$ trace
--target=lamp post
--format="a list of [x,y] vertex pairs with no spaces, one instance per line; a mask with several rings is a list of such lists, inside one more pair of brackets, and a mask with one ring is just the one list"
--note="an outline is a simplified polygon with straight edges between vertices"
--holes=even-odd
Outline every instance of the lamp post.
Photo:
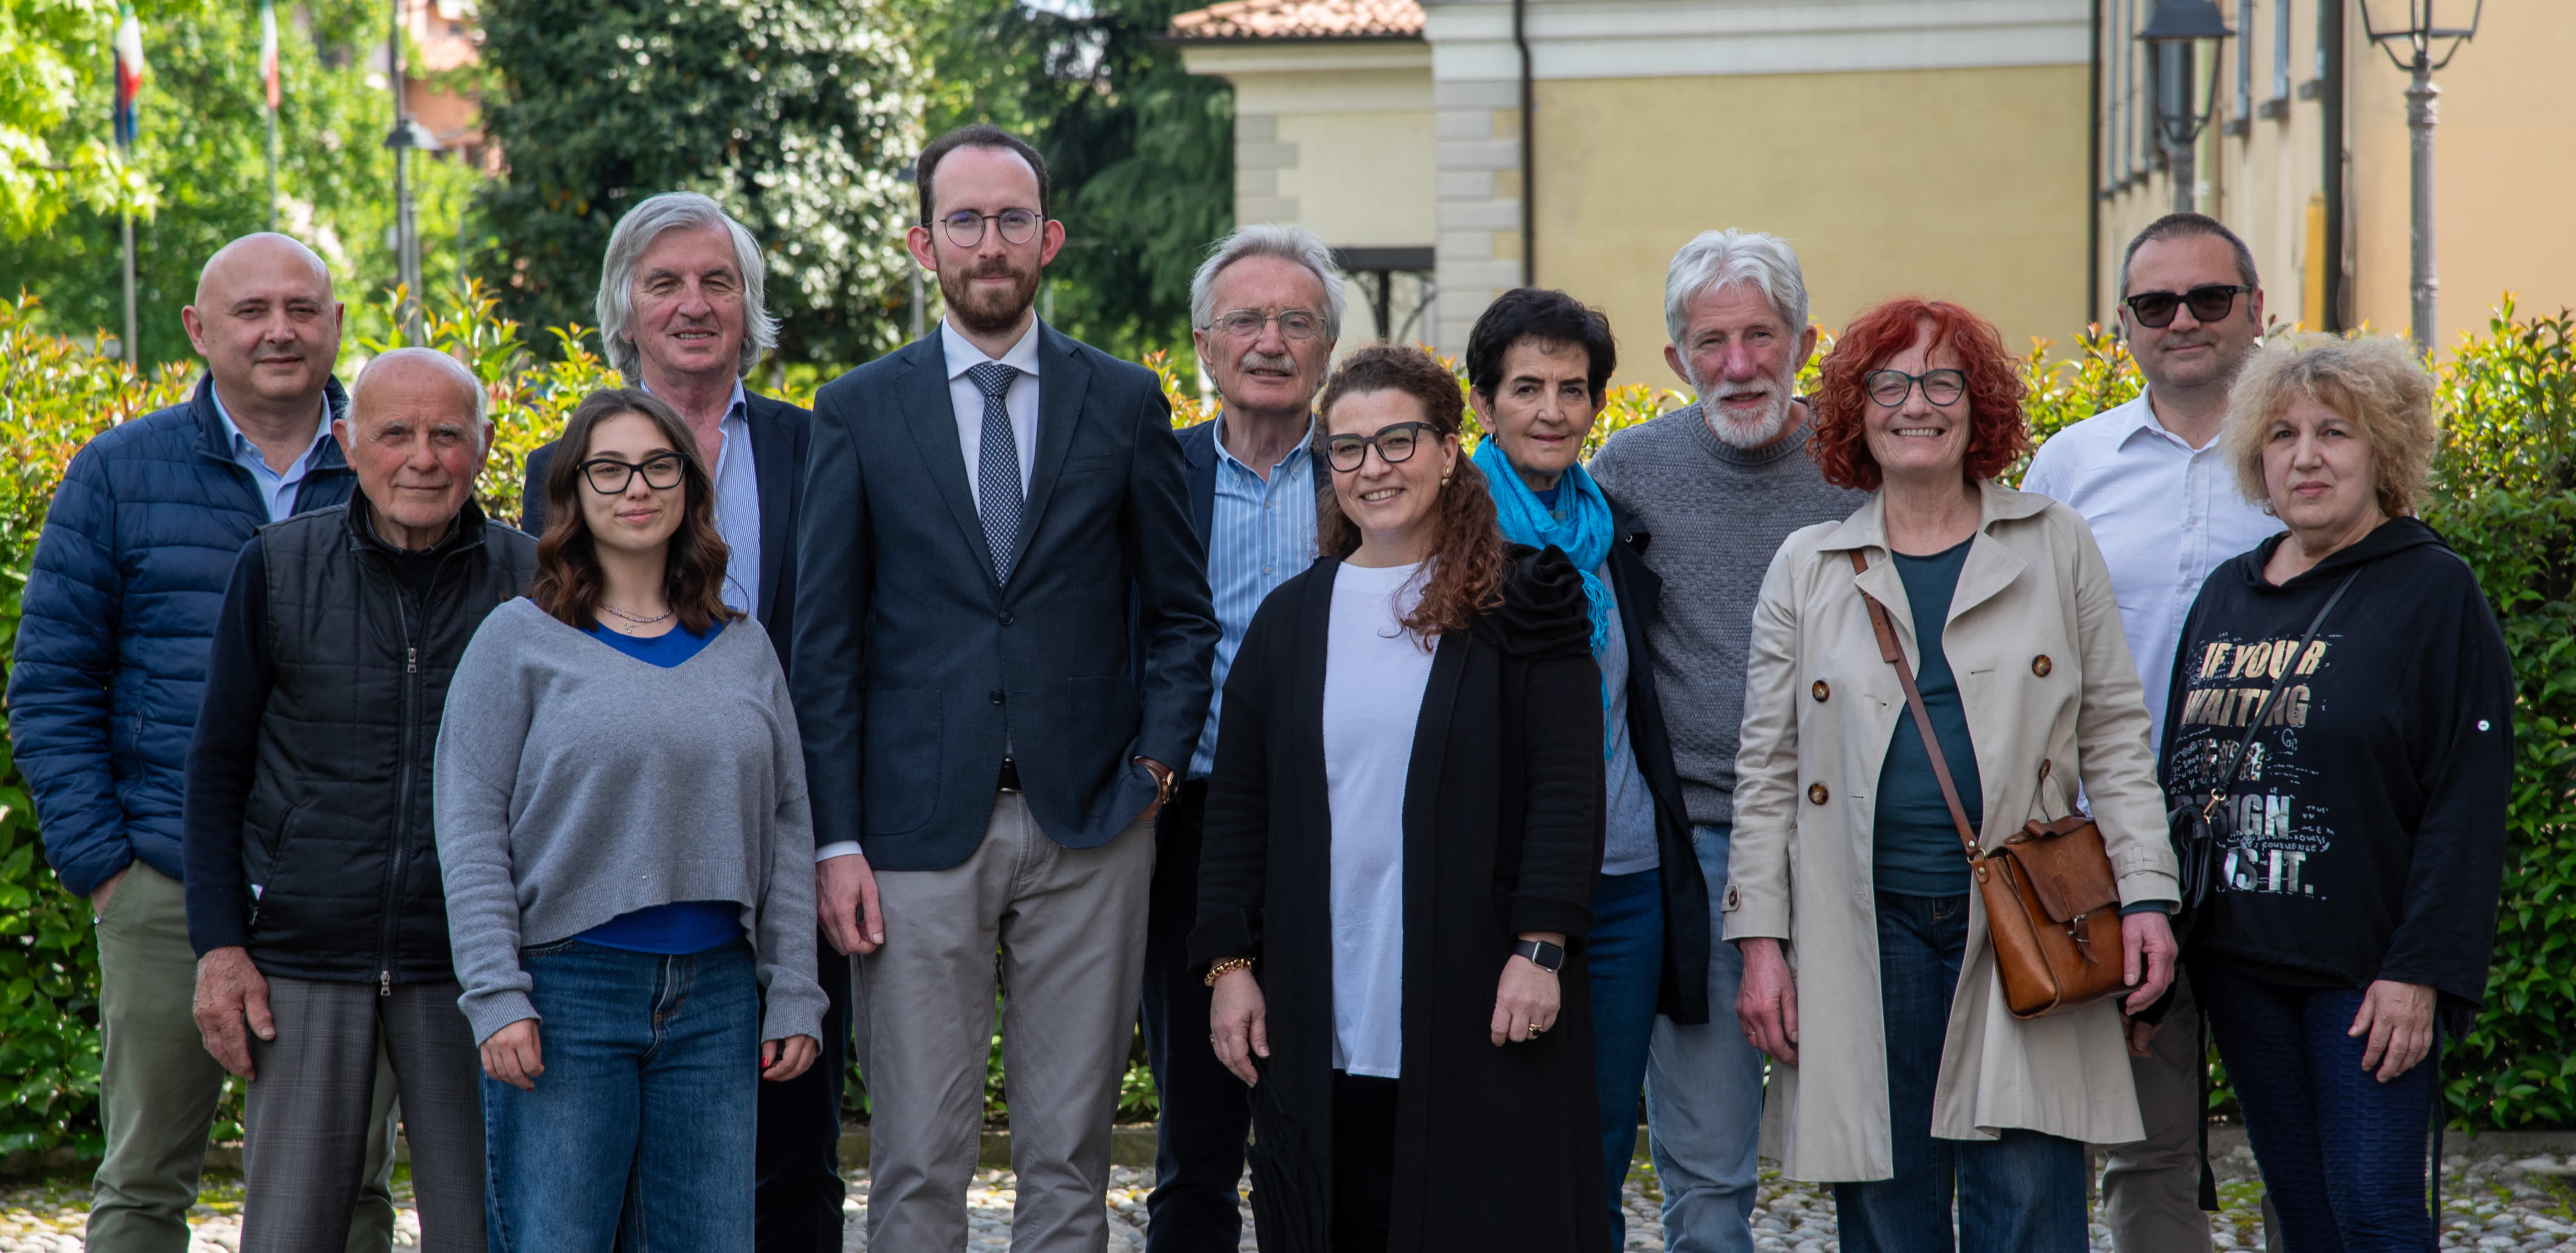
[[2173,209],[2179,213],[2195,208],[2197,141],[2214,113],[2219,78],[2214,65],[2205,92],[2195,92],[2195,48],[2200,41],[2209,41],[2213,46],[2232,35],[2214,0],[2159,0],[2148,24],[2135,38],[2149,46],[2156,76],[2155,98],[2159,136],[2166,153],[2174,187]]
[[402,310],[405,341],[415,345],[423,342],[420,255],[414,200],[409,177],[412,152],[439,150],[434,134],[408,112],[403,45],[404,0],[392,0],[392,20],[388,45],[388,66],[395,121],[384,144],[395,152],[396,246],[399,278],[405,293]]
[[[2461,45],[2474,37],[2482,16],[2483,0],[2476,0],[2465,26],[2443,26],[2436,16],[2437,0],[2406,0],[2406,24],[2383,29],[2372,18],[2369,0],[2360,0],[2367,38],[2382,48],[2398,68],[2409,71],[2412,80],[2407,92],[2411,155],[2411,305],[2412,337],[2420,353],[2431,353],[2438,324],[2438,294],[2434,226],[2433,138],[2438,116],[2439,87],[2432,82],[2433,73],[2446,67]],[[2447,40],[2448,46],[2435,55],[2435,45]],[[2443,8],[2456,15],[2457,0]]]

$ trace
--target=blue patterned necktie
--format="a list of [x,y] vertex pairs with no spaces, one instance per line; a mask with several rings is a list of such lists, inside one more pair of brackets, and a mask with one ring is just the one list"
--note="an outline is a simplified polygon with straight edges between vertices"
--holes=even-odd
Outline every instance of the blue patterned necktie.
[[1020,371],[1007,364],[989,361],[970,368],[967,375],[984,396],[984,403],[978,462],[978,494],[979,512],[997,581],[1007,583],[1013,565],[1015,540],[1024,504],[1017,449],[1005,399]]

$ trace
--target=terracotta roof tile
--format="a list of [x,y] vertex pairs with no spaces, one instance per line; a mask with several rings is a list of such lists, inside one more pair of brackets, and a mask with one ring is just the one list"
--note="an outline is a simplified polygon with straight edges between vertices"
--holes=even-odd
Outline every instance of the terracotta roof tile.
[[1423,32],[1424,14],[1417,0],[1228,0],[1210,7],[1177,15],[1171,20],[1170,37],[1180,40],[1419,38]]

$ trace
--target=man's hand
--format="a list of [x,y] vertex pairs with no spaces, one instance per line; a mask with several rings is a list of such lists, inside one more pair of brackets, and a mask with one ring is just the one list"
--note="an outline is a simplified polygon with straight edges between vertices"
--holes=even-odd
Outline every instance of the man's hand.
[[1271,1056],[1266,1036],[1266,1001],[1251,970],[1239,967],[1220,976],[1214,986],[1211,1005],[1211,1043],[1222,1065],[1249,1086],[1256,1086],[1260,1078],[1251,1058]]
[[876,952],[886,941],[876,880],[865,856],[855,854],[830,858],[815,865],[818,911],[825,933],[838,951],[845,955],[862,955]]
[[1749,938],[1739,943],[1744,966],[1735,1007],[1741,1030],[1758,1050],[1783,1064],[1797,1063],[1798,1011],[1794,979],[1776,938]]
[[813,1037],[799,1034],[783,1041],[766,1039],[761,1046],[761,1078],[765,1081],[782,1082],[796,1078],[807,1070],[819,1056],[819,1041]]
[[[255,1078],[244,1024],[264,1042],[274,1040],[275,1030],[268,998],[268,984],[241,946],[212,949],[199,960],[193,1011],[206,1050],[230,1073],[245,1080]],[[102,891],[112,889],[114,879]]]
[[121,869],[105,881],[91,893],[89,900],[93,908],[94,923],[102,918],[108,901],[120,884],[127,871]]
[[533,1091],[534,1081],[543,1071],[538,1019],[530,1018],[515,1021],[499,1029],[481,1044],[481,1056],[484,1072],[488,1077],[526,1091]]
[[2162,1024],[2132,1018],[2124,1021],[2128,1049],[2133,1056],[2143,1058],[2152,1056],[2152,1043]]
[[2172,982],[2178,949],[2167,915],[2158,911],[2146,911],[2122,916],[2124,984],[2138,988],[2123,1001],[2123,1010],[2132,1015],[2146,1011],[2162,998]]
[[1156,800],[1149,803],[1134,821],[1139,822],[1152,822],[1158,817],[1161,806],[1161,794],[1171,790],[1173,772],[1171,768],[1151,758],[1139,757],[1135,759],[1158,784],[1158,795]]
[[2375,1077],[2381,1083],[2391,1082],[2420,1062],[2430,1052],[2436,996],[2433,987],[2377,979],[2370,984],[2347,1036],[2369,1038],[2361,1064],[2363,1070],[2377,1069]]
[[[1535,1039],[1555,1024],[1561,1005],[1561,988],[1558,975],[1538,967],[1528,959],[1516,954],[1508,958],[1499,978],[1495,1005],[1489,1023],[1489,1038],[1495,1046]],[[1518,939],[1535,940],[1564,947],[1563,933],[1523,933]]]

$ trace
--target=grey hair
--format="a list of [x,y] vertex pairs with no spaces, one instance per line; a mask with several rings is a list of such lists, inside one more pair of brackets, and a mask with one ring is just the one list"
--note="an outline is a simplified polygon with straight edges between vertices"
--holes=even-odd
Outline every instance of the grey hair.
[[1266,223],[1241,227],[1212,246],[1210,254],[1193,276],[1190,291],[1191,326],[1202,331],[1211,327],[1215,316],[1213,286],[1218,274],[1235,263],[1252,257],[1269,256],[1301,265],[1316,275],[1326,295],[1326,337],[1337,341],[1346,308],[1345,284],[1334,262],[1330,248],[1314,232],[1298,226]]
[[1668,270],[1665,292],[1665,311],[1669,340],[1678,346],[1687,332],[1689,302],[1698,295],[1737,283],[1749,283],[1761,291],[1792,337],[1802,333],[1808,326],[1809,300],[1800,265],[1792,246],[1775,235],[1731,229],[1704,231],[1678,250]]
[[694,192],[666,192],[643,200],[620,219],[607,243],[595,306],[604,352],[610,365],[629,380],[639,381],[640,353],[629,337],[633,315],[631,287],[639,261],[655,239],[666,230],[723,228],[730,238],[745,297],[746,334],[741,348],[737,376],[747,376],[763,352],[776,346],[778,322],[765,308],[765,267],[760,248],[749,231],[710,197]]
[[465,366],[448,353],[433,348],[413,346],[391,350],[370,359],[348,388],[349,403],[339,420],[348,422],[354,431],[359,415],[359,408],[370,378],[406,361],[433,362],[472,398],[473,419],[488,441],[490,434],[490,396],[488,388]]

